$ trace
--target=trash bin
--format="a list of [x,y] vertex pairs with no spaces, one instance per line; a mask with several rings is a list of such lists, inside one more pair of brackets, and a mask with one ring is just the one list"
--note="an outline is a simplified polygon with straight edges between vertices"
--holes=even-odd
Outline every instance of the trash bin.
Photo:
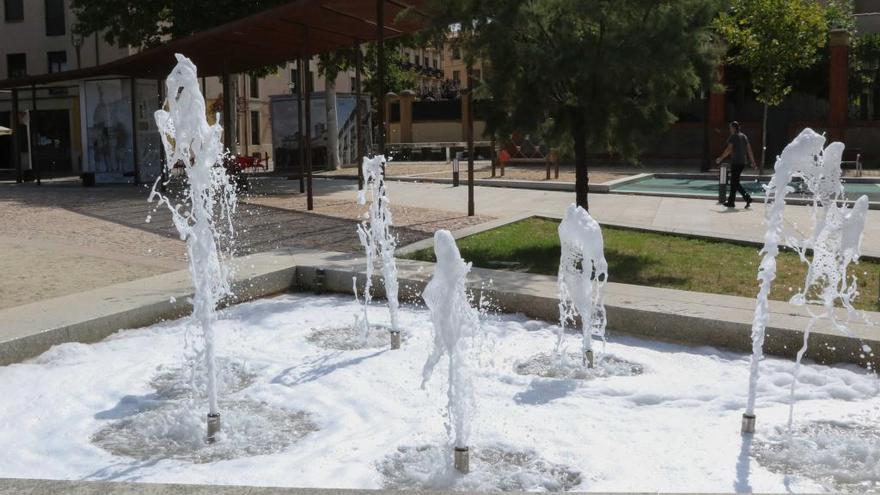
[[728,186],[729,182],[729,168],[727,164],[721,164],[719,170],[718,200],[718,203],[726,203],[727,191]]

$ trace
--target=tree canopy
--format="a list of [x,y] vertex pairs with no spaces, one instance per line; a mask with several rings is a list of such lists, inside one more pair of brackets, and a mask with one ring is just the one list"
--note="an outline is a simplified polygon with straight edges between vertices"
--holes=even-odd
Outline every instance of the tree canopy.
[[635,142],[640,134],[661,131],[676,119],[670,108],[674,103],[692,98],[714,68],[711,22],[717,12],[717,3],[711,0],[533,0],[454,0],[441,2],[440,8],[446,8],[446,21],[458,17],[463,34],[462,45],[467,55],[482,58],[489,66],[483,75],[483,86],[476,91],[493,100],[488,117],[489,128],[498,132],[547,130],[550,136],[574,142],[577,203],[587,208],[587,149],[632,156],[637,152]]
[[[715,23],[720,33],[730,45],[729,62],[743,67],[749,70],[757,100],[766,105],[777,106],[792,90],[791,76],[797,71],[811,67],[818,59],[820,49],[826,45],[829,20],[825,8],[815,0],[733,0],[729,10],[721,14]],[[846,16],[836,15],[843,2],[832,2],[831,19],[843,22]]]
[[213,0],[209,1],[195,0],[71,0],[71,8],[78,19],[74,29],[79,33],[85,35],[98,32],[111,44],[144,48],[158,45],[167,39],[190,35],[283,3],[288,0]]

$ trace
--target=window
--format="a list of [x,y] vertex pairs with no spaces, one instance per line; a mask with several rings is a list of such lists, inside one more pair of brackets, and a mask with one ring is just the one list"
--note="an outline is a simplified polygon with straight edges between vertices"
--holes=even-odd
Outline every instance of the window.
[[250,76],[250,96],[253,98],[259,98],[259,82],[258,78],[254,76]]
[[65,9],[64,0],[45,0],[46,30],[46,36],[62,36],[66,34]]
[[14,78],[25,77],[27,74],[27,70],[26,55],[22,53],[16,54],[6,54],[7,62],[8,78]]
[[260,145],[260,111],[251,111],[250,114],[251,126],[250,130],[251,134],[251,145]]
[[4,16],[6,22],[12,22],[23,21],[24,17],[23,0],[4,0]]
[[452,58],[453,60],[457,60],[461,59],[461,57],[460,48],[457,46],[453,46],[452,51]]
[[48,73],[61,72],[67,70],[67,58],[66,51],[55,51],[47,53],[48,63]]
[[460,77],[460,71],[456,71],[458,70],[452,72],[452,78],[455,83],[460,83],[461,78]]

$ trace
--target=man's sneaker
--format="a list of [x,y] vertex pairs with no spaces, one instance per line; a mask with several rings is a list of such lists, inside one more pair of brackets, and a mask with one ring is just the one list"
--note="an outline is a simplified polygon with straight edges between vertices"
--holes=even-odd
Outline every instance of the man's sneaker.
[[735,203],[729,202],[725,202],[727,203],[723,203],[724,206],[728,208],[735,208]]
[[745,198],[745,208],[747,209],[749,208],[752,201],[752,199],[750,196]]

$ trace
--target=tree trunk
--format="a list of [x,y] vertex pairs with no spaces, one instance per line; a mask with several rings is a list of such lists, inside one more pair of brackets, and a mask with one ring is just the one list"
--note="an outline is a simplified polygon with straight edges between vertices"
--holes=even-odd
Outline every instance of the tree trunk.
[[760,162],[759,167],[759,175],[763,175],[766,154],[767,144],[767,128],[768,106],[767,104],[764,104],[764,108],[762,126],[762,145]]
[[588,187],[589,183],[587,163],[587,145],[584,119],[580,115],[573,119],[572,131],[572,135],[574,143],[575,167],[576,177],[575,187],[576,191],[576,204],[589,211],[588,198]]
[[339,154],[338,137],[337,104],[336,91],[336,79],[328,77],[326,81],[325,91],[327,132],[327,146],[328,166],[332,169],[341,169],[342,166]]

